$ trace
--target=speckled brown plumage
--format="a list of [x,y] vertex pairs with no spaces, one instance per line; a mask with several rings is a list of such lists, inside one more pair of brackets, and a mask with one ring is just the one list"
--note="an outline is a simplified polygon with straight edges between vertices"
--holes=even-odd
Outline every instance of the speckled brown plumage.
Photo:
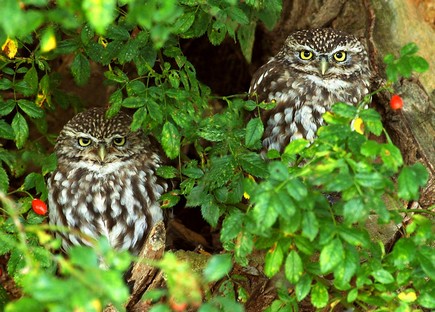
[[[110,119],[105,118],[105,111],[100,108],[94,108],[77,115],[66,124],[59,136],[55,147],[58,163],[57,169],[53,172],[48,181],[49,195],[49,222],[54,225],[67,227],[78,231],[92,238],[106,236],[112,247],[121,250],[128,250],[134,254],[138,253],[148,232],[154,224],[163,218],[158,200],[167,187],[166,183],[156,176],[156,171],[161,162],[157,149],[153,147],[148,138],[140,131],[134,132],[130,131],[131,117],[122,112]],[[68,231],[62,233],[63,248],[78,244],[91,244],[85,237]]]
[[356,105],[365,95],[369,93],[371,73],[367,51],[361,42],[354,36],[331,29],[298,30],[287,38],[283,47],[270,61],[258,69],[252,79],[249,93],[256,100],[269,102],[276,101],[276,107],[262,114],[262,119],[265,125],[265,130],[263,138],[263,146],[265,150],[274,149],[282,151],[289,142],[298,138],[313,140],[319,127],[323,124],[322,116],[335,102],[345,102],[351,105]]

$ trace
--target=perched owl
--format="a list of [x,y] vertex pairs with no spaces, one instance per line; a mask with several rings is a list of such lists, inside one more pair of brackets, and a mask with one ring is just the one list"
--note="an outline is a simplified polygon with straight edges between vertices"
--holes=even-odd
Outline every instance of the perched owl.
[[265,150],[275,149],[281,152],[290,141],[300,138],[311,140],[315,138],[317,130],[323,123],[322,115],[336,102],[345,102],[355,106],[369,92],[371,73],[367,51],[361,42],[354,36],[331,29],[315,29],[298,31],[290,35],[286,40],[284,45],[277,55],[255,72],[251,84],[249,93],[259,101],[276,102],[276,106],[272,110],[266,111],[261,116],[265,126],[263,141],[263,146]]
[[127,250],[137,255],[141,248],[148,232],[163,216],[158,201],[160,197],[167,189],[167,184],[156,175],[156,171],[162,162],[160,156],[147,137],[140,131],[134,132],[130,131],[131,117],[121,112],[111,119],[105,118],[105,109],[93,108],[78,114],[65,125],[57,140],[55,150],[58,160],[58,166],[48,180],[49,196],[49,222],[54,225],[67,227],[77,232],[62,233],[64,250],[71,245],[81,244],[90,245],[85,236],[76,234],[78,231],[92,238],[106,237],[113,248],[120,250]]

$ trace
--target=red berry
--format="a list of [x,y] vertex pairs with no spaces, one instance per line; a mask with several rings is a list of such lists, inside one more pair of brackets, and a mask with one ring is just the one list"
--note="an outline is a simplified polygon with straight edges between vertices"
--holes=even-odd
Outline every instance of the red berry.
[[403,108],[403,100],[400,96],[395,94],[395,95],[392,96],[390,102],[390,107],[394,110],[399,110]]
[[47,212],[47,205],[41,200],[36,198],[32,200],[32,208],[35,213],[39,215],[45,215]]
[[186,311],[188,305],[186,304],[188,303],[177,303],[172,297],[169,299],[169,303],[171,308],[174,312],[182,312]]

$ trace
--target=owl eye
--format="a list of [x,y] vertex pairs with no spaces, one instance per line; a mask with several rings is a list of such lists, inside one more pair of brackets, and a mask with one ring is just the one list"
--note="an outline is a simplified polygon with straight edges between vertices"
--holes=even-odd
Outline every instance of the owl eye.
[[79,145],[83,147],[89,146],[91,143],[91,139],[82,137],[83,138],[79,138],[78,141]]
[[342,51],[341,51],[334,53],[334,59],[338,62],[342,62],[346,60],[347,56],[346,52]]
[[303,51],[301,51],[299,55],[302,60],[309,60],[313,57],[313,53],[311,51],[305,50]]
[[125,145],[126,141],[125,137],[117,137],[113,139],[113,141],[114,145],[118,146],[122,146]]

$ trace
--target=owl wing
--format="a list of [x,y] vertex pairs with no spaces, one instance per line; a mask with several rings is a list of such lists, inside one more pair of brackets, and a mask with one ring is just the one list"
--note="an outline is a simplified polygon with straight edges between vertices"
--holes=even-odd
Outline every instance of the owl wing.
[[311,93],[304,80],[298,81],[295,74],[290,67],[285,66],[285,63],[272,57],[270,61],[258,69],[254,75],[251,84],[250,91],[251,97],[255,99],[259,102],[264,101],[269,102],[276,101],[276,106],[272,109],[262,111],[261,117],[265,127],[263,138],[263,145],[265,149],[275,149],[282,152],[285,147],[290,141],[300,138],[313,138],[318,127],[317,117],[313,116],[311,106],[306,103]]

